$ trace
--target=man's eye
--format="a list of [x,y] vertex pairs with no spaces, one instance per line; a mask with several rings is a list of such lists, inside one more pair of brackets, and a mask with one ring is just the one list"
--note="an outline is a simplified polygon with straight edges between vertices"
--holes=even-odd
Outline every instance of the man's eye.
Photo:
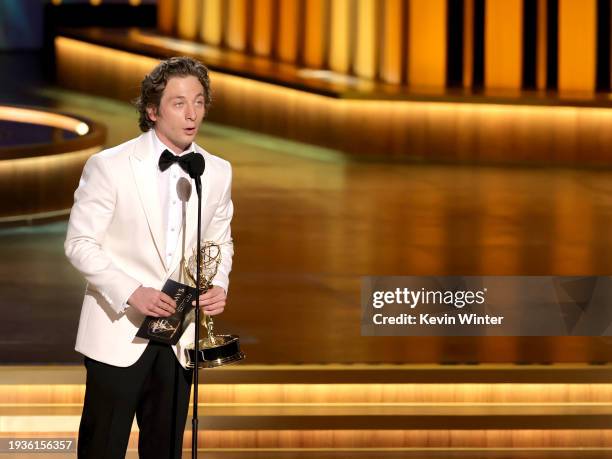
[[198,105],[203,105],[204,103],[204,101],[200,100],[195,103]]
[[178,107],[183,106],[183,102],[178,102],[174,105]]

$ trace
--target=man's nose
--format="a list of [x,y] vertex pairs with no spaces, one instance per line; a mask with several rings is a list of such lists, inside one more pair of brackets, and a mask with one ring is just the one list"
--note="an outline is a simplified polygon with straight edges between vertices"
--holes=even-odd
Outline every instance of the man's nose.
[[195,120],[195,108],[190,105],[187,105],[186,111],[185,114],[186,119],[193,120]]

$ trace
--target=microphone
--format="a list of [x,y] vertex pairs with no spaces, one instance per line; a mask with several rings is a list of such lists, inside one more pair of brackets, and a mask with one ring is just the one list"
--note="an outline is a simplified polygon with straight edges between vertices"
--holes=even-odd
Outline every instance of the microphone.
[[199,363],[198,363],[200,335],[200,306],[199,297],[200,293],[201,265],[201,259],[202,255],[201,248],[201,207],[202,201],[201,178],[205,168],[205,163],[203,155],[195,153],[186,162],[186,171],[195,182],[198,201],[197,220],[197,239],[196,278],[196,293],[197,291],[195,310],[195,358],[193,376],[193,385],[194,389],[192,419],[192,458],[197,459],[198,423],[198,397],[199,375]]
[[194,179],[196,186],[196,191],[201,199],[201,176],[205,169],[205,161],[203,155],[195,153],[190,159],[187,165],[187,171],[191,178]]
[[191,159],[188,165],[188,173],[192,179],[196,179],[202,175],[205,169],[205,162],[203,156],[200,154],[195,154]]

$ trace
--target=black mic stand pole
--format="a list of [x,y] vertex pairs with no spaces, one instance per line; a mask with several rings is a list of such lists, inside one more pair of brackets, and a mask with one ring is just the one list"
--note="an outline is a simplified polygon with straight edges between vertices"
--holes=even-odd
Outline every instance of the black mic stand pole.
[[199,354],[200,332],[200,310],[199,306],[201,265],[201,209],[202,189],[200,175],[194,178],[195,182],[198,202],[197,233],[196,278],[196,294],[195,317],[195,354],[193,382],[194,386],[193,395],[192,428],[192,459],[197,459],[198,437],[198,395],[199,373]]

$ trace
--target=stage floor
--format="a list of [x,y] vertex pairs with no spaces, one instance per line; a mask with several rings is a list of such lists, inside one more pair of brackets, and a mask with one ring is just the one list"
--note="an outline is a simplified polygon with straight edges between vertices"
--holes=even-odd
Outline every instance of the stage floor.
[[[197,140],[206,149],[231,161],[234,168],[233,197],[236,211],[233,226],[236,254],[226,312],[216,320],[216,329],[239,334],[250,363],[361,363],[588,362],[612,361],[611,341],[605,338],[389,338],[360,336],[360,284],[362,275],[568,275],[611,274],[612,268],[612,170],[590,169],[461,166],[449,164],[424,164],[350,160],[339,152],[236,129],[205,123]],[[73,349],[84,283],[62,255],[66,221],[37,226],[0,229],[0,309],[4,319],[0,350],[1,363],[79,363],[81,358]],[[5,93],[0,102],[22,100],[86,116],[107,125],[110,146],[138,135],[136,111],[127,104],[42,86],[23,94]]]

